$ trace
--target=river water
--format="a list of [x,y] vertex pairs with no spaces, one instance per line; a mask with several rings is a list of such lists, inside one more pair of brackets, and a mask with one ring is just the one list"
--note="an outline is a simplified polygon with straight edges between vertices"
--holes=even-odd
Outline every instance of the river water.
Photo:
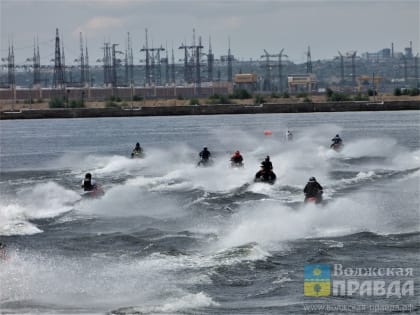
[[[295,314],[388,313],[384,306],[412,307],[411,311],[419,312],[420,180],[420,113],[416,111],[370,112],[155,117],[1,121],[0,184],[0,242],[7,245],[0,262],[0,313],[19,314]],[[304,289],[304,268],[309,265],[329,266],[332,276],[342,280],[385,281],[385,289],[335,295],[331,289],[329,296],[310,296]],[[324,188],[324,204],[304,204],[302,190],[310,176],[315,176]],[[270,155],[278,179],[274,185],[253,182],[253,177],[266,155]],[[96,199],[81,198],[80,183],[86,172],[91,172],[106,194]],[[404,274],[352,276],[336,273],[346,268],[350,271],[371,268],[403,268]],[[214,165],[204,168],[196,167],[199,152],[205,145],[212,153]],[[230,169],[229,158],[236,149],[241,151],[246,166],[242,169]],[[330,139],[338,132],[346,145],[340,153],[329,149]],[[139,141],[146,151],[145,159],[130,159],[131,148]],[[294,133],[293,141],[284,141],[287,129]],[[391,281],[408,284],[402,291]],[[264,136],[264,130],[272,130],[272,135]]]

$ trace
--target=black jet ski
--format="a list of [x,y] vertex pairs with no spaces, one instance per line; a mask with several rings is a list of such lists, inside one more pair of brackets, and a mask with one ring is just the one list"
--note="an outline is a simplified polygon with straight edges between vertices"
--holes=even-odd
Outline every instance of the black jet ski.
[[344,143],[334,143],[330,145],[330,148],[338,152],[342,150],[344,145],[342,144]]
[[262,169],[256,173],[254,180],[254,182],[262,182],[272,184],[276,181],[276,176],[274,172],[272,171],[267,171]]
[[144,152],[142,151],[140,152],[135,152],[131,153],[131,158],[144,158],[145,156]]
[[214,162],[210,159],[201,159],[197,164],[198,167],[208,167],[212,165],[213,163]]

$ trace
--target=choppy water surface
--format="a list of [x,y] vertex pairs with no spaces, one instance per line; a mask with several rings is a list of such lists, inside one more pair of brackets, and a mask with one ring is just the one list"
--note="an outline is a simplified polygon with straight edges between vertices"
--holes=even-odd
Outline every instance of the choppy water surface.
[[[27,314],[176,314],[337,314],[341,312],[304,309],[310,305],[324,303],[335,305],[358,304],[412,304],[418,312],[420,229],[419,225],[420,125],[419,112],[332,113],[169,117],[1,121],[0,242],[7,244],[7,259],[0,259],[0,309],[2,313]],[[414,267],[415,296],[392,297],[307,297],[303,295],[304,267],[308,264],[341,264],[345,267]],[[315,176],[324,187],[325,205],[304,205],[302,190],[309,176]],[[79,185],[88,170],[105,189],[105,195],[97,199],[81,199]],[[252,181],[261,160],[270,154],[278,180],[273,186]],[[196,168],[198,151],[204,146],[210,147],[215,163],[211,168]],[[245,169],[229,168],[229,157],[237,149],[244,155]],[[337,132],[343,137],[346,146],[339,154],[329,149],[330,140]],[[145,159],[129,159],[129,153],[138,140],[146,150]],[[286,142],[283,137],[288,128],[294,133],[294,142]],[[274,133],[270,136],[263,136],[267,128]]]

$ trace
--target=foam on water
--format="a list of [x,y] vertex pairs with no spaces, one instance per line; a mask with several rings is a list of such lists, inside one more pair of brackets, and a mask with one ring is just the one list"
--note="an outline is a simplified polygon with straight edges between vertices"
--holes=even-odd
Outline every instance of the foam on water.
[[0,207],[0,235],[19,235],[32,234],[42,232],[34,224],[29,222],[29,220],[55,217],[72,209],[74,203],[81,199],[80,195],[74,191],[68,190],[61,186],[53,182],[49,182],[37,184],[32,187],[25,187],[18,191],[16,197],[12,199],[6,199],[1,202]]
[[[273,200],[263,200],[243,205],[232,218],[229,224],[225,226],[218,244],[221,248],[227,248],[252,242],[256,242],[267,249],[273,248],[277,250],[282,249],[283,241],[305,238],[322,237],[333,237],[368,231],[380,234],[401,233],[419,231],[416,222],[419,216],[419,212],[400,213],[399,209],[387,207],[387,200],[367,193],[359,192],[351,195],[333,200],[324,205],[307,204],[298,209],[290,208]],[[410,222],[403,230],[401,222]],[[396,196],[389,196],[390,199]]]

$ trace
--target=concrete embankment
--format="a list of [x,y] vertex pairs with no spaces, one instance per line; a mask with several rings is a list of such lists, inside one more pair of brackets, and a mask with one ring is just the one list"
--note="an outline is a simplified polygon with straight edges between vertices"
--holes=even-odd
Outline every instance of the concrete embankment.
[[291,113],[314,112],[331,112],[354,111],[381,111],[404,110],[420,110],[420,101],[387,101],[378,103],[366,102],[350,102],[328,103],[306,103],[284,104],[267,103],[259,105],[207,105],[173,106],[136,107],[132,108],[70,108],[56,109],[34,110],[26,109],[18,111],[4,111],[0,112],[0,119],[33,119],[56,118],[76,118],[99,117],[119,117],[142,116],[160,116],[183,115],[205,115],[228,114],[248,114],[271,113]]

